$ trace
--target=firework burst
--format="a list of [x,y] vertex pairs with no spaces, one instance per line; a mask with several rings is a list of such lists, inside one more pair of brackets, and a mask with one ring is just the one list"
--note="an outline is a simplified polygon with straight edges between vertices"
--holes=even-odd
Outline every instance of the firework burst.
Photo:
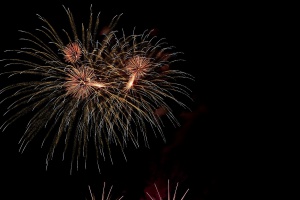
[[[173,195],[171,193],[169,180],[168,179],[168,183],[166,191],[165,188],[158,188],[156,184],[154,182],[154,185],[156,193],[154,192],[156,194],[151,194],[148,192],[146,192],[147,196],[148,197],[152,200],[173,200],[178,199],[177,196],[178,183],[177,181],[176,186]],[[181,200],[183,200],[186,196],[189,190],[188,188],[180,199]]]
[[73,64],[77,62],[77,60],[78,62],[81,56],[81,49],[79,45],[77,44],[79,43],[73,42],[75,43],[71,43],[66,46],[63,50],[63,52],[65,59],[66,62],[73,63]]
[[[112,145],[118,146],[126,159],[124,149],[130,140],[135,147],[139,147],[139,134],[142,134],[145,143],[148,148],[147,131],[150,127],[155,136],[157,131],[164,138],[162,127],[163,123],[155,111],[160,108],[165,108],[167,116],[175,126],[179,125],[165,99],[173,100],[184,108],[188,108],[173,96],[173,92],[181,93],[189,97],[189,89],[177,82],[179,78],[193,79],[192,75],[170,68],[170,64],[181,59],[174,59],[181,52],[173,52],[173,47],[168,46],[164,39],[156,40],[156,37],[151,36],[151,31],[146,31],[142,34],[133,34],[126,36],[123,30],[121,37],[114,29],[121,15],[115,16],[107,28],[103,37],[99,35],[99,13],[95,18],[91,10],[88,26],[83,26],[78,32],[72,13],[64,7],[70,23],[71,32],[64,31],[64,40],[46,19],[38,15],[45,24],[35,33],[20,31],[27,36],[21,39],[31,45],[31,47],[5,51],[23,55],[23,57],[6,59],[2,60],[10,70],[1,74],[7,74],[11,77],[24,76],[18,83],[6,86],[0,92],[11,94],[0,102],[12,101],[5,114],[11,114],[1,127],[2,131],[15,122],[22,116],[30,112],[33,114],[20,141],[20,151],[23,152],[27,145],[39,134],[43,135],[42,147],[51,137],[50,147],[46,160],[46,167],[52,158],[60,140],[64,140],[63,160],[67,150],[71,144],[71,163],[76,161],[78,170],[78,162],[81,157],[86,161],[89,143],[94,145],[98,168],[100,156],[105,160],[107,153],[112,163],[111,151]],[[47,128],[46,132],[41,130]]]
[[[113,187],[112,185],[109,190],[107,196],[105,193],[105,186],[106,186],[105,182],[104,182],[102,190],[101,200],[110,200],[111,198],[111,194]],[[92,192],[90,187],[89,185],[89,190],[91,198],[91,200],[95,200],[97,199],[93,193]],[[116,200],[120,200],[124,198],[123,197],[122,195],[121,197],[116,199]]]

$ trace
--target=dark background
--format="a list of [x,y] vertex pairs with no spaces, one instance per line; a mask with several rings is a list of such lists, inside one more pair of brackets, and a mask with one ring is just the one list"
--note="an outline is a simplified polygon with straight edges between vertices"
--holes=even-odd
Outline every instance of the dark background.
[[[22,155],[18,151],[18,141],[25,129],[26,122],[20,121],[0,135],[0,153],[1,161],[0,180],[2,184],[0,188],[0,195],[9,199],[74,199],[90,199],[88,191],[88,184],[100,200],[104,181],[108,186],[114,185],[113,194],[124,194],[126,199],[136,200],[141,199],[145,189],[149,184],[152,188],[154,182],[166,184],[168,178],[172,184],[179,182],[178,199],[188,187],[189,189],[186,199],[201,200],[229,199],[237,196],[241,198],[249,194],[240,194],[240,190],[248,187],[239,182],[247,173],[241,170],[244,158],[247,154],[242,151],[246,143],[243,134],[248,130],[240,128],[240,119],[236,111],[243,111],[243,107],[240,103],[244,89],[239,81],[245,76],[241,69],[242,65],[248,69],[251,63],[242,60],[248,52],[244,47],[251,43],[256,30],[251,29],[251,19],[255,18],[257,11],[249,12],[248,5],[229,4],[213,2],[209,3],[193,3],[185,1],[141,1],[137,3],[128,1],[71,1],[23,1],[19,2],[9,1],[1,7],[1,39],[0,54],[1,58],[5,58],[4,50],[22,47],[18,40],[21,36],[18,30],[32,31],[43,24],[35,14],[39,14],[44,17],[59,29],[70,25],[62,23],[67,17],[62,5],[68,6],[77,19],[87,20],[91,3],[95,14],[101,10],[100,18],[104,23],[109,21],[113,16],[124,13],[116,28],[131,30],[136,27],[137,32],[147,29],[156,29],[159,37],[165,37],[170,44],[175,46],[178,51],[184,52],[183,58],[187,61],[181,63],[182,71],[192,74],[195,78],[195,82],[187,82],[192,92],[193,103],[187,99],[182,100],[190,107],[191,111],[183,110],[174,106],[175,114],[181,123],[182,127],[174,128],[169,125],[165,128],[166,144],[159,138],[151,140],[150,149],[143,147],[136,149],[128,148],[127,155],[128,162],[116,155],[114,166],[108,160],[102,165],[100,174],[93,168],[85,170],[81,169],[69,176],[69,163],[61,160],[59,153],[50,164],[49,169],[45,170],[46,149],[39,149],[39,140],[30,144]],[[6,110],[1,104],[1,113]],[[2,86],[5,79],[1,78]]]

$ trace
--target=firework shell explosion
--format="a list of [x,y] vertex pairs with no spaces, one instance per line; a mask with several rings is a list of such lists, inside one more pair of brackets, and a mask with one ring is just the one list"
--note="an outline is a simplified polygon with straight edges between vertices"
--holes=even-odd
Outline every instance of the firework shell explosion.
[[179,83],[180,78],[194,80],[191,75],[172,68],[171,63],[183,60],[176,57],[182,52],[174,52],[174,47],[168,45],[164,39],[158,39],[147,30],[140,34],[131,33],[127,36],[123,30],[119,32],[114,30],[121,15],[115,16],[106,28],[106,32],[99,38],[99,13],[95,18],[91,8],[88,26],[82,25],[80,31],[78,31],[74,18],[70,10],[64,7],[70,23],[71,32],[63,29],[64,40],[46,19],[38,15],[44,25],[35,32],[20,31],[27,36],[20,39],[30,46],[16,50],[7,50],[6,52],[20,56],[1,60],[8,70],[1,74],[13,78],[17,83],[8,85],[1,89],[0,94],[8,94],[1,102],[11,102],[7,108],[5,116],[9,116],[1,127],[2,131],[26,114],[31,113],[32,116],[28,122],[26,129],[20,140],[20,152],[23,152],[27,145],[39,134],[43,137],[42,145],[49,140],[49,150],[46,159],[46,167],[53,158],[54,152],[60,140],[64,140],[63,160],[67,149],[71,149],[71,173],[74,161],[77,165],[80,158],[87,160],[88,143],[93,145],[99,170],[99,158],[105,159],[107,154],[112,163],[111,149],[113,145],[119,147],[126,160],[124,150],[130,140],[135,147],[139,147],[139,138],[143,138],[144,144],[149,147],[148,137],[150,132],[156,136],[160,135],[164,141],[163,122],[156,111],[163,108],[165,115],[175,126],[180,125],[165,100],[173,101],[185,109],[189,108],[174,97],[174,93],[179,93],[189,97],[190,90],[185,86]]

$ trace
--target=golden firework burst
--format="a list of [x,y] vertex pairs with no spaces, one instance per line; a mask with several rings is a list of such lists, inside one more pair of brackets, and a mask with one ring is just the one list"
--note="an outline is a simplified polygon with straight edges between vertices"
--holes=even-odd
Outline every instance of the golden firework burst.
[[[0,102],[13,101],[5,114],[11,114],[1,127],[3,131],[28,112],[34,113],[27,125],[26,130],[20,141],[20,151],[23,152],[27,145],[34,139],[37,134],[43,134],[44,139],[42,145],[52,137],[46,163],[53,159],[54,151],[63,139],[64,143],[63,160],[66,151],[71,148],[71,164],[76,160],[77,168],[79,159],[83,157],[86,163],[89,144],[93,144],[99,169],[99,161],[102,156],[104,161],[107,152],[112,163],[111,148],[116,145],[125,157],[124,149],[130,141],[135,147],[139,147],[139,135],[142,134],[145,145],[149,147],[148,141],[149,133],[154,135],[158,132],[164,140],[163,128],[163,122],[157,114],[156,109],[164,108],[167,117],[175,126],[179,124],[171,109],[166,102],[167,99],[174,101],[181,106],[188,109],[186,105],[174,96],[174,93],[181,93],[189,97],[189,89],[177,81],[181,79],[193,79],[192,75],[170,68],[171,63],[182,60],[175,58],[182,52],[177,52],[162,39],[155,41],[155,37],[151,36],[151,31],[146,31],[141,34],[133,34],[126,36],[124,32],[120,37],[114,29],[121,15],[116,15],[104,31],[99,30],[99,13],[95,18],[91,9],[88,26],[84,26],[78,31],[71,11],[64,7],[70,23],[71,32],[65,31],[67,40],[63,40],[52,25],[44,18],[38,15],[45,25],[38,29],[36,33],[20,31],[27,36],[22,39],[33,47],[5,51],[25,55],[20,58],[11,58],[2,60],[10,70],[2,74],[8,74],[12,77],[25,75],[26,79],[16,79],[19,83],[7,86],[1,89],[0,94],[12,91],[14,93]],[[99,31],[105,33],[102,37],[98,35]]]

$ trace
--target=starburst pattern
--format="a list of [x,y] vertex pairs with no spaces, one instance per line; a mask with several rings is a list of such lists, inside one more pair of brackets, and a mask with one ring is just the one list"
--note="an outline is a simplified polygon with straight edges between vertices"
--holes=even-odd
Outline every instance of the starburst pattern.
[[[180,198],[180,200],[184,200],[189,190],[188,188],[184,193],[181,198],[177,196],[178,185],[178,181],[176,184],[176,186],[174,190],[173,195],[170,189],[170,184],[168,179],[167,191],[165,192],[164,188],[158,188],[156,184],[154,182],[154,185],[156,193],[152,194],[153,193],[146,192],[147,196],[148,197],[152,200],[175,200]],[[159,192],[162,191],[164,192]]]
[[[10,50],[6,51],[25,55],[21,57],[1,60],[9,63],[4,66],[12,69],[2,74],[9,74],[9,77],[24,76],[25,80],[21,79],[19,83],[6,86],[1,90],[0,94],[14,92],[1,102],[14,101],[8,107],[6,114],[12,114],[0,127],[3,131],[26,113],[32,112],[33,116],[28,122],[25,133],[20,140],[20,151],[23,152],[27,145],[39,134],[44,134],[42,145],[52,136],[49,152],[46,159],[46,167],[52,158],[59,141],[64,140],[63,160],[70,144],[72,146],[71,164],[76,160],[77,166],[80,158],[83,157],[86,163],[89,144],[94,144],[99,171],[99,157],[105,158],[107,152],[112,162],[111,150],[112,146],[118,146],[126,159],[124,149],[130,140],[135,147],[139,147],[139,135],[142,134],[146,146],[151,147],[148,143],[148,132],[159,133],[164,141],[163,120],[155,113],[157,109],[164,108],[167,118],[177,127],[179,124],[165,100],[171,100],[188,110],[186,105],[175,98],[174,93],[180,93],[189,97],[189,89],[177,81],[181,79],[189,79],[194,80],[192,76],[179,70],[171,69],[171,64],[182,59],[175,59],[180,52],[174,52],[174,47],[168,46],[164,39],[157,39],[151,35],[152,31],[146,31],[141,34],[132,34],[126,36],[123,29],[121,36],[114,29],[121,15],[115,16],[107,27],[103,36],[99,37],[99,13],[95,20],[92,11],[87,28],[83,25],[81,31],[78,31],[71,11],[65,8],[72,31],[68,32],[63,30],[67,39],[63,39],[49,22],[44,17],[38,16],[46,25],[34,32],[20,31],[28,36],[20,39],[29,43],[33,47],[28,47],[17,50]],[[41,130],[47,128],[46,132]]]
[[63,49],[63,50],[65,61],[71,63],[75,63],[80,59],[81,55],[81,49],[78,43],[74,42],[69,44]]
[[125,65],[125,69],[128,71],[129,75],[129,79],[126,85],[126,88],[127,90],[133,87],[133,83],[142,77],[146,75],[150,72],[151,66],[150,60],[146,58],[138,56],[131,57],[133,58],[128,59]]
[[69,77],[65,79],[66,81],[64,85],[65,88],[68,94],[76,98],[81,99],[87,98],[97,91],[97,90],[105,87],[105,84],[98,80],[97,81],[97,77],[94,72],[93,68],[84,66],[82,66],[82,67],[69,69],[68,76]]

